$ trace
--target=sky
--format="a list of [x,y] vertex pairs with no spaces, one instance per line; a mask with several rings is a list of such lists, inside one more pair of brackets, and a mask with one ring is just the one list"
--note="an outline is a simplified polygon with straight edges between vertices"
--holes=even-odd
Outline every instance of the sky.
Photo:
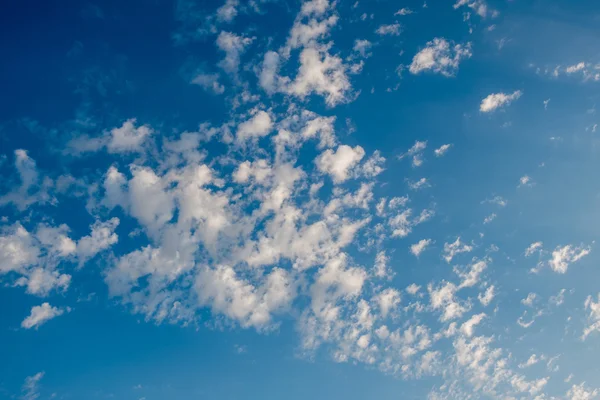
[[0,398],[32,400],[63,399],[167,400],[208,399],[537,399],[600,400],[600,296],[597,241],[600,216],[600,144],[596,106],[600,99],[600,2],[558,0],[356,1],[312,0],[151,0],[76,2],[26,0],[4,4],[0,17],[2,63],[0,109]]

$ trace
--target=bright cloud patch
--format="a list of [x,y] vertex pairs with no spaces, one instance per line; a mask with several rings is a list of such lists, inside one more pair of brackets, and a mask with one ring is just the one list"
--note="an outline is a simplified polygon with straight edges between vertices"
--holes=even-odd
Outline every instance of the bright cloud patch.
[[500,93],[496,93],[488,95],[487,97],[483,99],[480,105],[480,112],[487,113],[495,111],[500,108],[505,107],[509,105],[514,101],[518,99],[522,96],[522,91],[516,91],[510,94]]
[[50,320],[63,314],[64,310],[52,306],[46,302],[41,305],[33,307],[29,316],[22,321],[21,326],[26,329],[37,328],[45,323]]
[[435,38],[431,41],[427,42],[426,46],[413,57],[412,62],[409,67],[410,72],[414,74],[418,74],[422,72],[431,72],[440,74],[447,77],[454,76],[458,70],[460,62],[472,56],[471,43],[463,44],[456,44],[443,38]]

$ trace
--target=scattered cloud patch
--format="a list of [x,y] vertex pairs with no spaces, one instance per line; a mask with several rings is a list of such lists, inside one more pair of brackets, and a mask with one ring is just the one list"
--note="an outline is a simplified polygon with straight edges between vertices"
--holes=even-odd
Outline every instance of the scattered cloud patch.
[[502,93],[494,93],[489,95],[483,99],[480,105],[480,112],[485,113],[492,112],[505,107],[509,105],[514,101],[518,99],[522,96],[522,91],[518,90],[510,94]]
[[413,74],[418,74],[424,72],[431,72],[440,74],[447,77],[453,76],[457,73],[460,63],[464,60],[472,56],[471,43],[463,44],[456,44],[443,38],[435,38],[431,41],[427,42],[426,46],[417,53],[413,58],[412,62],[409,67],[409,71]]

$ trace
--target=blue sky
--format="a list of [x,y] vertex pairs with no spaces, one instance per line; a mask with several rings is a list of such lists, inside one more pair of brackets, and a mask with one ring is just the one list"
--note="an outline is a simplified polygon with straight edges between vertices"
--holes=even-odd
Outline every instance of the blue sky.
[[405,1],[162,0],[107,2],[13,2],[1,12],[0,139],[0,343],[0,397],[10,399],[425,399],[599,399],[600,290],[596,244],[600,211],[598,116],[600,5],[590,1],[539,0],[530,2],[501,0]]

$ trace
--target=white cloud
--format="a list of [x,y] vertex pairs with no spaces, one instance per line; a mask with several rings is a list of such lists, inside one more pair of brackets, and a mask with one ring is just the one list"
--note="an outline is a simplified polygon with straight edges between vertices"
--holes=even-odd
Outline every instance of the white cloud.
[[365,153],[362,147],[358,146],[353,148],[346,145],[340,145],[335,152],[329,149],[320,154],[315,161],[318,169],[323,173],[329,174],[335,183],[341,183],[348,179],[350,175],[350,170],[363,158]]
[[542,251],[543,242],[533,242],[525,251],[525,256],[528,257],[534,254],[534,253],[538,253]]
[[385,164],[386,158],[382,157],[380,151],[376,150],[369,159],[364,162],[360,168],[359,173],[363,176],[367,178],[374,178],[385,170],[383,166]]
[[219,75],[215,73],[216,74],[210,74],[200,73],[193,78],[191,82],[193,84],[201,86],[204,90],[211,91],[216,94],[223,94],[225,90],[225,87],[219,83]]
[[435,155],[436,157],[440,157],[446,154],[449,149],[450,149],[452,145],[450,144],[445,144],[434,150]]
[[226,0],[224,4],[217,10],[217,18],[221,21],[227,22],[231,22],[237,16],[238,12],[237,8],[239,5],[239,0]]
[[380,310],[382,318],[386,318],[390,312],[399,305],[401,301],[401,297],[399,292],[395,289],[391,288],[387,288],[380,293],[375,296],[374,299]]
[[518,365],[519,368],[522,369],[529,367],[536,364],[540,361],[540,357],[539,359],[536,354],[532,354],[528,359],[527,361]]
[[107,145],[108,151],[113,153],[134,152],[139,151],[142,144],[145,140],[153,131],[146,125],[135,127],[136,119],[131,119],[124,122],[120,128],[115,128],[110,131],[110,139]]
[[229,74],[236,75],[238,71],[240,62],[240,56],[244,53],[247,46],[252,43],[253,39],[240,36],[230,32],[221,31],[216,41],[216,45],[221,51],[225,52],[225,58],[219,62],[219,66]]
[[531,177],[527,175],[523,175],[519,180],[519,184],[518,187],[531,187],[535,184],[534,183]]
[[458,70],[460,62],[471,57],[472,55],[470,42],[464,45],[460,44],[456,44],[443,38],[435,38],[426,44],[426,47],[421,50],[415,55],[409,68],[411,73],[416,74],[428,71],[436,73],[449,77],[454,76]]
[[243,142],[250,139],[254,139],[266,136],[272,131],[273,126],[273,122],[269,114],[265,111],[262,110],[257,112],[249,119],[239,124],[237,129],[236,136],[238,142]]
[[42,296],[48,296],[52,290],[57,290],[66,291],[71,282],[71,276],[67,274],[62,274],[57,271],[44,268],[38,267],[30,270],[27,274],[27,278],[22,278],[17,281],[17,285],[22,286],[27,286],[27,293]]
[[508,203],[508,201],[502,197],[500,196],[494,196],[493,198],[489,199],[487,199],[481,202],[483,204],[488,203],[497,205],[501,207],[505,207]]
[[26,329],[37,328],[48,321],[63,314],[64,310],[52,306],[46,302],[41,305],[32,307],[30,315],[22,321],[21,326]]
[[468,337],[472,336],[474,332],[474,328],[478,325],[483,321],[483,319],[487,317],[485,313],[481,313],[479,314],[473,315],[470,319],[462,324],[460,329],[462,333]]
[[22,395],[20,398],[23,400],[36,400],[40,397],[39,390],[39,384],[41,380],[45,374],[44,372],[38,372],[37,374],[27,377],[22,387]]
[[200,305],[208,305],[216,312],[221,313],[234,320],[239,320],[242,326],[252,326],[260,328],[269,325],[272,319],[272,314],[286,308],[295,295],[295,290],[286,271],[282,269],[274,269],[265,279],[263,284],[257,287],[238,277],[235,271],[230,267],[221,266],[214,269],[206,267],[201,270],[197,278],[195,287],[198,294]]
[[91,137],[87,135],[83,135],[76,137],[68,142],[66,152],[70,154],[79,156],[89,152],[96,152],[105,148],[110,153],[141,153],[147,140],[154,132],[148,125],[136,126],[137,121],[134,117],[125,121],[120,127],[116,127],[98,137]]
[[325,97],[326,103],[331,107],[348,100],[348,94],[352,88],[346,73],[346,67],[343,63],[342,59],[337,56],[331,55],[324,49],[310,48],[305,48],[300,55],[300,66],[295,79],[286,87],[285,92],[297,96],[302,99],[314,92]]
[[580,63],[566,67],[565,72],[568,74],[570,74],[581,71],[585,69],[586,65],[584,62],[580,62]]
[[461,269],[457,267],[454,268],[454,272],[462,279],[459,288],[472,287],[479,283],[480,278],[483,273],[487,268],[487,260],[478,260],[474,259],[472,263],[465,268]]
[[372,43],[370,41],[366,40],[356,39],[354,43],[354,45],[353,50],[358,53],[361,57],[367,58],[371,56],[371,55],[370,51],[372,47]]
[[300,14],[302,16],[309,16],[314,15],[318,16],[324,14],[331,6],[328,0],[311,0],[303,2]]
[[404,15],[409,15],[414,13],[415,12],[410,9],[405,7],[400,9],[393,15],[406,16]]
[[319,47],[318,41],[326,37],[333,26],[337,25],[338,18],[336,14],[321,20],[311,19],[306,23],[301,22],[301,18],[296,20],[290,32],[286,45],[282,50],[283,55],[287,58],[289,55],[291,50],[302,47],[311,48]]
[[401,26],[398,22],[393,24],[388,24],[380,25],[376,31],[377,34],[383,36],[396,36],[400,35],[401,31]]
[[560,273],[566,273],[568,268],[570,264],[576,262],[582,258],[588,255],[591,251],[590,247],[567,245],[562,247],[557,247],[552,253],[552,258],[549,262],[549,266],[551,267],[553,271]]
[[487,224],[491,223],[495,218],[496,220],[497,215],[494,213],[493,213],[484,218],[483,224]]
[[537,294],[532,292],[531,294],[530,292],[526,298],[521,300],[521,303],[529,307],[532,307],[535,300],[536,300],[537,296]]
[[414,145],[406,152],[397,157],[401,160],[407,157],[412,157],[412,166],[417,167],[421,166],[423,162],[422,155],[423,151],[427,148],[427,141],[416,141]]
[[493,299],[495,295],[495,287],[496,286],[492,285],[487,288],[485,292],[481,293],[478,295],[478,299],[483,306],[488,306],[491,302]]
[[278,74],[279,70],[280,60],[279,54],[273,51],[269,51],[265,53],[264,58],[259,76],[259,84],[268,94],[272,94],[276,92],[280,89],[281,79]]
[[374,268],[374,273],[376,277],[381,278],[392,278],[392,273],[389,267],[389,257],[387,256],[385,251],[379,251],[376,256]]
[[48,203],[51,199],[48,193],[54,182],[48,179],[41,180],[37,169],[36,162],[29,156],[27,151],[22,149],[18,149],[14,151],[15,160],[14,165],[18,173],[21,182],[20,186],[1,196],[0,197],[0,206],[8,204],[13,204],[20,212],[28,208],[28,207],[37,203]]
[[600,389],[591,389],[587,388],[585,382],[578,385],[574,384],[567,393],[568,400],[592,400],[596,398],[600,393]]
[[430,304],[433,310],[443,310],[442,314],[440,318],[440,321],[444,322],[461,317],[468,309],[466,305],[461,303],[456,296],[456,293],[458,289],[452,282],[446,282],[435,288],[431,284],[428,286],[428,290],[430,297]]
[[473,250],[473,246],[465,244],[461,242],[460,237],[458,237],[455,241],[451,243],[444,243],[444,253],[443,257],[446,261],[448,263],[452,262],[453,258],[457,255],[461,253],[470,252]]
[[485,113],[496,111],[497,109],[505,107],[509,105],[514,101],[518,99],[522,96],[522,91],[518,90],[510,94],[502,93],[494,93],[489,95],[483,99],[480,105],[480,112]]
[[422,178],[417,181],[412,182],[408,181],[408,185],[411,190],[420,190],[425,188],[432,187],[431,186],[426,178]]
[[588,311],[588,323],[583,332],[582,336],[582,340],[585,340],[591,333],[596,332],[600,332],[600,293],[598,296],[598,301],[594,303],[592,295],[587,297],[584,304],[586,311]]
[[419,292],[420,288],[420,286],[415,284],[416,283],[412,283],[406,288],[406,292],[414,296],[415,295]]
[[490,10],[487,4],[484,0],[459,0],[452,6],[456,9],[461,7],[466,6],[472,9],[475,13],[481,17],[485,17],[489,14],[495,15],[494,11]]
[[120,221],[115,217],[105,222],[97,221],[91,226],[91,235],[83,237],[77,241],[76,250],[80,265],[82,265],[88,260],[92,258],[103,250],[107,249],[118,241],[118,235],[114,232]]
[[410,249],[411,253],[417,257],[419,257],[422,252],[432,243],[432,239],[423,239],[416,243],[412,245],[411,245]]

